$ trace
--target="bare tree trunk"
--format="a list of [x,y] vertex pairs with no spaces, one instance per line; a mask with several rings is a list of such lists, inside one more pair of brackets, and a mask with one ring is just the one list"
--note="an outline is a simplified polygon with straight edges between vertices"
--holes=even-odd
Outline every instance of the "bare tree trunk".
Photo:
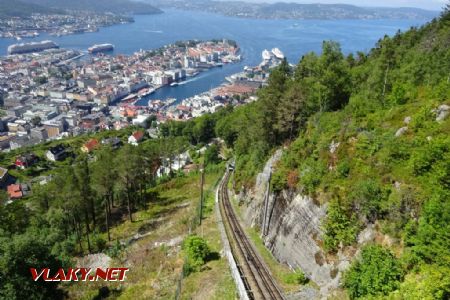
[[86,236],[87,240],[88,248],[89,253],[93,253],[92,252],[90,241],[90,235],[89,226],[87,222],[89,221],[86,221]]
[[140,183],[140,196],[141,202],[143,205],[144,209],[147,209],[146,200],[144,198],[144,184],[142,183]]
[[111,193],[108,196],[108,206],[109,216],[111,216],[111,212],[113,207],[114,195],[115,194]]
[[115,207],[114,204],[114,198],[116,195],[113,191],[110,196],[111,197],[110,200],[110,211],[113,211],[111,210]]
[[107,231],[108,241],[111,241],[109,226],[109,213],[108,208],[109,206],[108,201],[108,197],[105,197],[104,201],[105,205],[105,215],[106,227]]
[[81,230],[79,224],[75,218],[75,216],[73,219],[75,231],[76,231],[77,238],[79,245],[81,253],[85,252],[84,251],[82,245],[81,238],[82,234],[81,236]]
[[90,202],[91,211],[93,224],[93,228],[97,227],[96,226],[96,220],[95,205],[93,197],[91,197]]
[[128,187],[127,192],[127,206],[129,218],[130,222],[134,221],[132,219],[131,202],[130,191]]
[[88,216],[89,218],[88,212],[89,211],[85,210],[85,220],[86,232],[86,236],[87,240],[88,248],[89,253],[91,253],[90,237],[89,238],[90,231],[89,220]]

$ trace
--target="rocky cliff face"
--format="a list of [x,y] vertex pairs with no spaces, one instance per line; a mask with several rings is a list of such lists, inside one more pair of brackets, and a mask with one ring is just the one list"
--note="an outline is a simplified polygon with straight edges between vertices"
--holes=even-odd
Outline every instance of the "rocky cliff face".
[[319,286],[321,296],[328,296],[330,292],[338,287],[342,271],[349,266],[349,259],[340,252],[332,259],[328,259],[321,247],[321,221],[326,215],[326,206],[318,206],[310,197],[286,191],[276,195],[270,192],[269,185],[271,170],[274,165],[281,157],[281,151],[277,151],[273,157],[268,161],[262,173],[258,175],[254,190],[239,194],[239,200],[245,204],[244,217],[248,226],[259,227],[266,246],[280,262],[287,264],[292,268],[301,268],[306,275]]

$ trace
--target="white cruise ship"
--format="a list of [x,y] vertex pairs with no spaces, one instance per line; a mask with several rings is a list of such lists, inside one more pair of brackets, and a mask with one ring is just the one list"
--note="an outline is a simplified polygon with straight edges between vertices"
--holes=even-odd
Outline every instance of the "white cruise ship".
[[262,52],[262,58],[265,60],[269,60],[273,57],[272,56],[271,52],[266,49]]
[[272,51],[273,55],[278,59],[284,59],[285,56],[284,55],[282,51],[278,48],[273,48]]
[[14,44],[8,47],[7,52],[8,50],[8,54],[19,54],[26,53],[43,51],[49,49],[55,48],[59,48],[59,46],[52,41],[48,40],[44,40],[46,41],[39,42],[35,42],[18,44]]
[[107,51],[112,51],[114,49],[114,45],[110,44],[96,44],[89,48],[88,49],[89,52],[92,53]]

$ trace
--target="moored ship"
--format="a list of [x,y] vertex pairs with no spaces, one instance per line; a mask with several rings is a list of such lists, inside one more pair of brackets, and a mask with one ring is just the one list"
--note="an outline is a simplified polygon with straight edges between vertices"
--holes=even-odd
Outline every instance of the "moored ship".
[[110,51],[114,50],[114,45],[110,44],[96,44],[89,48],[88,49],[89,53],[93,53],[102,52]]
[[272,56],[272,54],[266,49],[262,52],[262,56],[263,60],[270,60]]
[[282,51],[278,48],[273,48],[272,51],[273,55],[278,59],[284,59],[285,57]]
[[35,42],[18,44],[14,44],[8,47],[8,54],[18,54],[27,53],[38,52],[43,51],[49,49],[60,48],[57,44],[52,41],[48,40],[40,42]]

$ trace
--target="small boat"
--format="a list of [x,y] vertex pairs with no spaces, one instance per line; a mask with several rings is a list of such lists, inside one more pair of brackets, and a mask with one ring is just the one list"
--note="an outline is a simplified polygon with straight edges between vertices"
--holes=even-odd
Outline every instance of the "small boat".
[[174,82],[170,84],[171,87],[175,87],[178,86],[178,82]]

